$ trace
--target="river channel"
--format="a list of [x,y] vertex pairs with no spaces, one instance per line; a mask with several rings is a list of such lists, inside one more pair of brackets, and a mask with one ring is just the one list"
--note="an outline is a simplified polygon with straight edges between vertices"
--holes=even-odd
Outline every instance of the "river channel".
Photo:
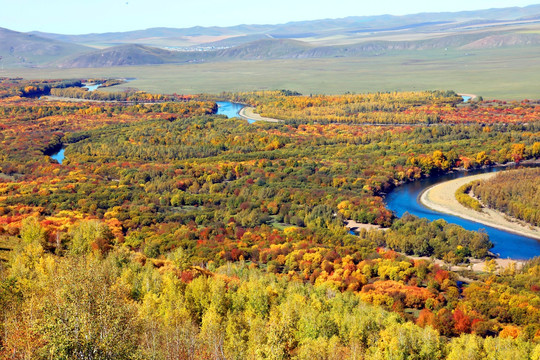
[[217,102],[218,106],[218,110],[216,114],[219,115],[225,115],[229,118],[237,117],[238,118],[242,118],[246,120],[251,124],[257,121],[258,120],[252,119],[246,118],[246,117],[239,114],[241,110],[246,106],[244,105],[239,103],[227,102]]
[[[494,228],[455,216],[438,212],[430,209],[421,204],[419,200],[420,195],[426,188],[439,183],[461,177],[481,173],[499,171],[508,168],[490,168],[464,172],[456,172],[433,178],[429,178],[402,185],[393,190],[386,198],[387,207],[400,217],[406,212],[422,218],[426,218],[432,221],[438,219],[443,219],[450,223],[459,225],[468,230],[472,230],[477,231],[481,229],[487,233],[490,239],[495,245],[491,251],[503,258],[522,259],[529,259],[536,256],[540,256],[540,241],[524,236],[519,235]],[[224,115],[230,118],[235,117],[240,117],[238,114],[244,106],[243,104],[229,102],[218,102],[218,115]],[[57,153],[50,156],[61,164],[64,159],[64,148]]]
[[[481,230],[486,232],[495,246],[491,251],[502,258],[523,259],[529,259],[536,256],[540,256],[540,241],[524,236],[519,235],[494,228],[455,216],[442,213],[429,209],[420,203],[419,198],[421,194],[426,188],[439,183],[461,177],[481,173],[499,171],[509,168],[488,168],[465,172],[456,172],[433,178],[429,178],[403,185],[393,190],[386,198],[387,207],[400,217],[406,212],[420,217],[427,218],[432,221],[438,219],[443,219],[450,223],[459,225],[468,230],[472,230],[476,231]],[[228,102],[218,102],[218,109],[217,114],[225,115],[230,118],[233,117],[239,117],[239,112],[244,106],[243,104]],[[471,96],[463,96],[464,102],[470,101]]]
[[500,171],[509,168],[490,168],[464,172],[456,172],[433,178],[429,178],[399,186],[386,196],[386,201],[387,207],[400,217],[406,212],[422,218],[426,218],[432,221],[438,219],[444,219],[445,221],[459,225],[468,230],[472,230],[477,231],[482,229],[488,234],[491,241],[495,246],[491,251],[502,258],[523,259],[528,259],[540,255],[540,241],[524,236],[519,235],[501,230],[482,224],[455,216],[438,212],[430,209],[420,203],[419,198],[422,192],[427,188],[433,185],[446,181],[466,176],[482,173]]
[[[239,112],[245,105],[237,103],[227,102],[217,102],[218,108],[217,115],[224,115],[228,117],[228,118],[239,117]],[[66,148],[61,148],[59,151],[51,155],[50,157],[60,163],[61,165],[65,157],[64,153]],[[85,87],[89,89],[89,91],[94,91],[102,84],[85,85]],[[251,124],[254,120],[248,120]]]
[[217,115],[224,115],[228,117],[228,118],[239,117],[239,113],[242,108],[246,106],[245,105],[237,103],[227,102],[217,102],[218,106]]

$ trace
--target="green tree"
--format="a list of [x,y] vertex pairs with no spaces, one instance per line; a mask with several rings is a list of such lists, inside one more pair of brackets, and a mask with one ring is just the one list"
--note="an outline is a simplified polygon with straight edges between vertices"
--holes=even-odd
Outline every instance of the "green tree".
[[139,354],[138,346],[140,333],[140,325],[136,315],[136,308],[126,298],[124,291],[115,286],[114,273],[109,265],[96,259],[78,258],[59,259],[56,268],[45,280],[43,292],[36,293],[35,302],[39,311],[33,326],[45,341],[42,354],[55,359],[137,359]]
[[423,329],[411,323],[405,323],[403,324],[392,324],[384,330],[380,332],[380,338],[376,350],[376,358],[387,359],[406,360],[404,359],[432,360],[444,358],[444,345],[438,332],[429,327]]
[[114,237],[107,224],[97,220],[88,220],[86,221],[81,221],[70,229],[69,234],[71,238],[71,243],[69,247],[70,254],[79,255],[87,254],[91,252],[101,253],[105,253],[110,249],[112,241]]
[[41,225],[37,217],[32,216],[26,218],[22,221],[21,226],[20,234],[21,238],[25,244],[36,243],[43,245],[46,240],[46,236],[47,232]]

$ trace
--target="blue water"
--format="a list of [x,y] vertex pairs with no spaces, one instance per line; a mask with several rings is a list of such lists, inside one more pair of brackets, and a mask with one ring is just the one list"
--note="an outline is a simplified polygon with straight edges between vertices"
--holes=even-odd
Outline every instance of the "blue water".
[[50,157],[55,160],[61,165],[65,157],[64,153],[65,151],[65,149],[63,148],[56,153],[51,155]]
[[[239,117],[240,119],[239,113],[241,109],[245,107],[245,105],[237,103],[227,102],[217,102],[218,105],[218,109],[217,114],[220,115],[225,115],[229,118]],[[250,119],[245,119],[251,124],[253,123],[257,120]]]
[[[85,88],[87,88],[89,92],[97,90],[101,85],[104,85],[101,83],[97,83],[95,84],[86,84],[82,87]],[[122,79],[126,82],[130,82],[136,80],[136,78],[124,78],[126,79]]]
[[464,103],[470,102],[468,101],[472,98],[469,96],[462,96],[463,100]]
[[218,106],[218,109],[217,114],[220,115],[225,115],[229,118],[239,117],[239,113],[242,108],[246,106],[238,103],[226,102],[217,102]]
[[400,217],[406,212],[432,221],[438,219],[443,219],[450,223],[459,225],[468,230],[472,230],[477,231],[483,228],[495,246],[491,251],[503,258],[524,259],[529,259],[536,256],[540,256],[540,241],[527,237],[514,234],[451,215],[440,213],[430,209],[419,203],[418,198],[423,190],[432,185],[449,180],[469,175],[487,172],[499,171],[502,168],[491,168],[487,169],[465,172],[458,172],[438,177],[434,179],[430,178],[400,186],[393,190],[386,198],[387,207]]
[[82,87],[85,88],[87,88],[89,92],[90,91],[94,91],[102,85],[101,83],[97,84],[84,84],[86,85]]

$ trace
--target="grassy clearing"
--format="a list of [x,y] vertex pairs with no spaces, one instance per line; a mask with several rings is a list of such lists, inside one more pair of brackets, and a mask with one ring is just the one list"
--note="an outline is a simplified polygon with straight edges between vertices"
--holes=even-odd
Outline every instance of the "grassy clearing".
[[270,225],[279,230],[283,230],[289,227],[294,227],[294,225],[280,222],[277,221],[277,216],[275,215],[273,215],[269,217],[273,220],[270,223]]
[[540,47],[480,50],[432,50],[389,53],[382,56],[358,58],[302,59],[263,61],[241,61],[217,63],[85,69],[20,69],[0,70],[0,76],[21,76],[27,78],[133,77],[138,79],[125,85],[152,92],[188,94],[205,92],[216,93],[223,91],[242,91],[272,89],[286,89],[295,90],[305,94],[314,93],[338,94],[348,92],[400,91],[413,90],[450,89],[458,92],[475,93],[487,98],[508,99],[538,98],[540,91]]

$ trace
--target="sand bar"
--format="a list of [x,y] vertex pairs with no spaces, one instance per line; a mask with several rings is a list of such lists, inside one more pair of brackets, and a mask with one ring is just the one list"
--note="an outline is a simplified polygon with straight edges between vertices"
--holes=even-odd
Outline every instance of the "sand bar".
[[346,220],[346,228],[347,228],[354,231],[359,231],[362,229],[364,229],[368,231],[371,230],[376,230],[380,229],[387,230],[387,228],[381,228],[381,226],[372,224],[367,224],[359,223],[353,220]]
[[456,200],[455,195],[456,190],[463,185],[471,182],[477,180],[487,179],[497,174],[495,173],[485,173],[481,174],[468,176],[440,183],[426,189],[420,196],[420,202],[424,205],[433,210],[457,216],[462,218],[480,223],[502,230],[540,240],[540,228],[529,225],[516,219],[512,219],[503,213],[492,209],[484,208],[482,212],[478,212],[462,205]]
[[246,106],[240,110],[239,115],[243,118],[250,120],[258,121],[275,122],[273,123],[281,122],[282,120],[271,118],[263,117],[253,111],[256,109],[254,107]]

